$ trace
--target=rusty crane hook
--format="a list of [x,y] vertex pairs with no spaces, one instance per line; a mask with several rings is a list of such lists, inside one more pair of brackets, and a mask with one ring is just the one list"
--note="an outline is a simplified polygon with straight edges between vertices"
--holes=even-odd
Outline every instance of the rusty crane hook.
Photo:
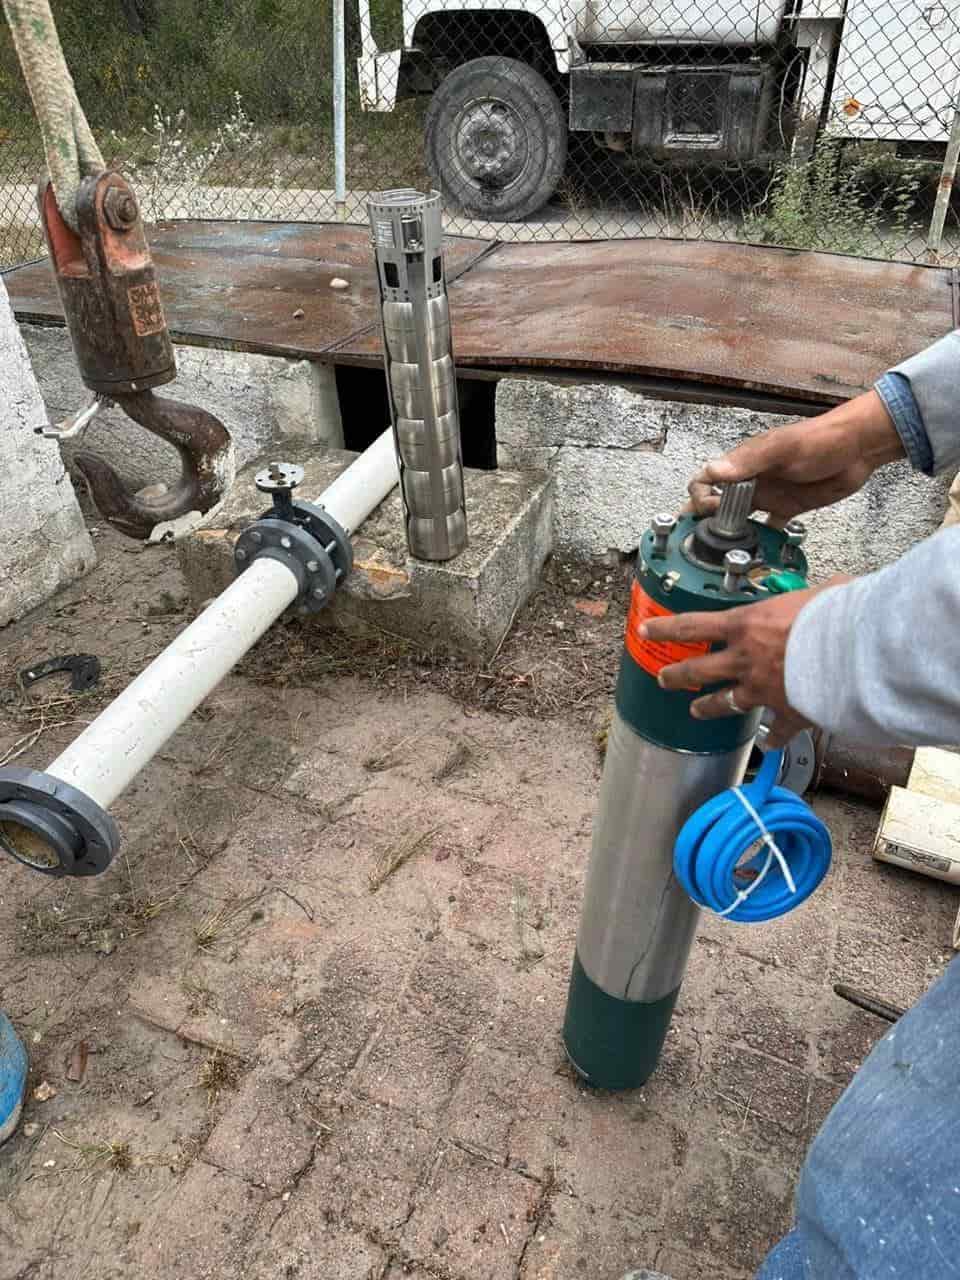
[[[219,420],[202,409],[154,395],[153,389],[177,376],[173,348],[165,322],[157,283],[134,192],[118,173],[103,172],[82,179],[75,199],[79,234],[65,223],[48,179],[41,179],[39,194],[41,219],[82,380],[97,396],[97,405],[111,400],[137,424],[176,447],[182,466],[180,479],[171,491],[155,497],[130,494],[110,464],[88,452],[76,454],[75,462],[101,515],[127,535],[147,538],[156,528],[194,512],[204,514],[219,502],[233,477],[233,449],[228,431]],[[88,421],[95,409],[82,410],[68,431],[46,430],[42,433],[65,438]]]
[[192,512],[206,513],[218,502],[232,479],[233,459],[230,437],[220,421],[205,410],[157,395],[151,390],[116,397],[117,405],[135,422],[175,447],[181,458],[181,474],[176,486],[161,495],[131,494],[111,466],[94,454],[85,451],[74,453],[73,463],[80,472],[101,516],[121,531],[135,537],[147,537],[158,525],[171,523]]

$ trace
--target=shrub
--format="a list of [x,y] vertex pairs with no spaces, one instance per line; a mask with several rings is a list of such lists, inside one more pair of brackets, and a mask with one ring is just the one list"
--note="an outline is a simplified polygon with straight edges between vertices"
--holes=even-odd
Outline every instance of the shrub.
[[777,167],[765,197],[744,221],[742,231],[747,240],[790,247],[815,249],[868,256],[884,256],[885,245],[898,252],[913,232],[912,216],[922,178],[917,162],[900,161],[879,185],[874,172],[866,170],[855,156],[848,158],[840,141],[828,138],[821,141],[812,159],[786,162]]

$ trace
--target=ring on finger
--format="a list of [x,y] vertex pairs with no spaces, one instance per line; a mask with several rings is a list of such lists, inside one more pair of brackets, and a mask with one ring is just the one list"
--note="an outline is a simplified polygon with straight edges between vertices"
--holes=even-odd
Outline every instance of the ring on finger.
[[731,712],[737,715],[742,715],[746,714],[748,709],[740,706],[736,701],[734,689],[730,687],[725,690],[723,695],[724,701]]

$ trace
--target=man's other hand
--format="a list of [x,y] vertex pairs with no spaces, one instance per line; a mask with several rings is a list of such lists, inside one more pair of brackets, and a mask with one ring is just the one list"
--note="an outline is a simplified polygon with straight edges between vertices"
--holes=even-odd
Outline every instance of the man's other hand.
[[859,490],[875,469],[904,455],[901,440],[879,395],[874,390],[818,417],[771,430],[746,441],[723,457],[706,464],[688,485],[691,500],[687,508],[703,515],[714,513],[720,501],[713,487],[757,477],[754,508],[769,512],[772,524],[779,526],[804,512],[830,505]]
[[706,685],[723,684],[727,687],[696,699],[691,706],[691,715],[703,719],[734,715],[765,705],[775,716],[769,740],[771,746],[782,746],[808,723],[789,706],[785,686],[785,661],[788,638],[795,618],[816,593],[850,579],[838,577],[821,587],[782,594],[765,601],[723,611],[680,614],[650,620],[643,624],[642,633],[651,639],[670,642],[723,644],[725,648],[663,668],[658,683],[665,689],[684,690],[699,689]]

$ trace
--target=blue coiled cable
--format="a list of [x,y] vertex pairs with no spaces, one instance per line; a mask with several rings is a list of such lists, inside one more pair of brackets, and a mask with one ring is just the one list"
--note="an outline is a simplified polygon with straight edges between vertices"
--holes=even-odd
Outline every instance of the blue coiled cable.
[[[776,856],[763,879],[741,902],[736,899],[754,883],[772,853],[763,830],[732,788],[724,791],[694,811],[681,830],[674,848],[674,867],[677,878],[696,903],[737,922],[761,922],[776,918],[796,908],[814,892],[829,871],[833,847],[828,830],[801,797],[777,784],[783,752],[769,751],[755,779],[740,788],[787,862],[796,890],[792,891]],[[744,862],[744,855],[756,845],[754,855]]]

